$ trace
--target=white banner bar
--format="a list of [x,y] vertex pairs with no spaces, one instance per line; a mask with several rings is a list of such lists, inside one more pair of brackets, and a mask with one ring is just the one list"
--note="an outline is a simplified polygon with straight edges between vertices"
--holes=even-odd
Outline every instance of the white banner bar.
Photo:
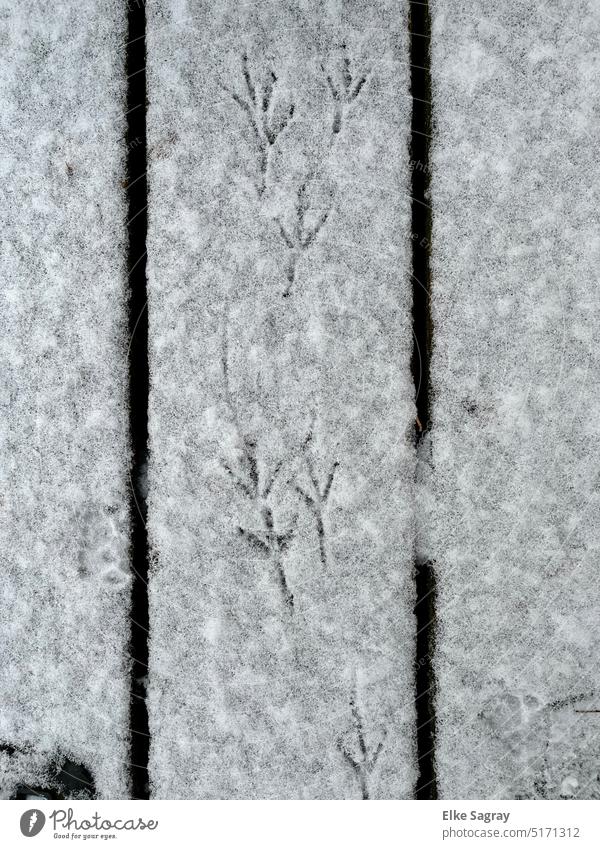
[[205,847],[257,849],[302,849],[317,847],[353,849],[396,849],[400,847],[505,846],[516,847],[575,847],[585,849],[600,846],[600,805],[594,801],[462,801],[454,802],[386,801],[363,803],[352,801],[85,801],[49,802],[37,800],[0,802],[0,846],[9,847],[63,845],[68,841],[83,844],[150,847]]

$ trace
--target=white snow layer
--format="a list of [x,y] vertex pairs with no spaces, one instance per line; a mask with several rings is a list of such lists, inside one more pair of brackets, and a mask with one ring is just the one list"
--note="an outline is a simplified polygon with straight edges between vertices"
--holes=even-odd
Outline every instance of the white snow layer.
[[435,119],[432,184],[433,230],[433,426],[429,448],[422,456],[421,556],[435,560],[439,585],[437,770],[442,798],[599,797],[600,713],[583,713],[600,708],[598,558],[600,546],[600,371],[598,273],[600,266],[600,161],[598,157],[600,32],[600,8],[596,2],[551,2],[433,0],[432,63]]
[[87,768],[101,798],[127,795],[128,683],[127,449],[125,402],[124,264],[123,145],[125,22],[123,4],[108,0],[95,0],[87,5],[65,0],[56,14],[35,0],[16,5],[5,0],[0,5],[0,303],[0,357],[2,413],[0,417],[0,548],[2,555],[0,586],[0,798],[10,797],[19,783],[43,788],[54,781],[57,768],[67,760]]
[[412,340],[410,323],[408,130],[410,113],[405,2],[221,2],[151,0],[148,5],[150,200],[149,262],[151,362],[151,442],[149,524],[152,545],[150,698],[151,778],[155,798],[402,798],[411,795],[415,777],[413,682],[414,629],[411,566],[413,558],[414,394],[409,365]]

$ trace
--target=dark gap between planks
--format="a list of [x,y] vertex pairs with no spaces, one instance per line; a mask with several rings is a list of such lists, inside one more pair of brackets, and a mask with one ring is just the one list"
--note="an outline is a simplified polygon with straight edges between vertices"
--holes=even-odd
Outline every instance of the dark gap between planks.
[[[431,28],[429,2],[410,2],[409,19],[412,111],[410,153],[412,212],[411,230],[413,307],[412,312],[414,343],[411,367],[415,386],[417,416],[416,438],[417,446],[430,425],[430,359],[432,339],[432,324],[430,306],[430,256],[432,221],[429,193],[430,173],[430,139],[432,128],[430,53]],[[415,701],[417,729],[417,780],[415,794],[417,799],[436,799],[438,795],[435,767],[435,678],[433,661],[435,648],[436,596],[435,566],[430,562],[415,562],[416,607],[416,640]]]
[[133,576],[131,603],[131,633],[130,637],[131,675],[130,719],[131,739],[130,767],[132,797],[138,799],[149,799],[148,763],[149,749],[149,730],[146,697],[146,679],[148,660],[149,607],[148,602],[148,541],[146,527],[146,495],[145,486],[148,440],[148,404],[149,386],[146,260],[147,211],[146,66],[146,21],[144,0],[129,0],[126,58],[127,90],[126,112],[127,116],[126,142],[127,146],[127,205],[129,308],[129,381],[130,435],[132,452],[131,471],[131,553]]

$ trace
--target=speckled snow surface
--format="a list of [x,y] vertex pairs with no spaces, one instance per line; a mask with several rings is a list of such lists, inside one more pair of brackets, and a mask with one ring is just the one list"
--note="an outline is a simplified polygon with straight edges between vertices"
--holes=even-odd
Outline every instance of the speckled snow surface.
[[123,146],[125,20],[122,3],[96,0],[86,5],[65,0],[56,11],[32,1],[0,4],[0,353],[2,414],[0,418],[0,798],[10,797],[19,784],[57,791],[58,769],[69,761],[87,769],[101,798],[127,795],[128,679],[127,457],[125,388]]
[[600,243],[600,160],[598,155],[600,42],[600,6],[596,3],[488,1],[477,3],[433,0],[432,67],[436,126],[433,143],[433,313],[435,344],[432,372],[434,394],[432,439],[423,454],[421,554],[436,561],[439,587],[437,772],[442,798],[598,797],[600,793],[598,750],[600,714],[578,712],[600,708],[599,564],[600,542],[600,348],[598,344]]
[[407,142],[409,123],[406,5],[402,2],[299,3],[281,2],[219,3],[152,0],[148,4],[150,206],[149,263],[151,359],[149,525],[154,561],[151,580],[150,771],[156,798],[403,798],[411,795],[415,777],[413,685],[414,626],[411,570],[413,555],[413,389],[409,366],[411,348],[409,252],[410,210]]

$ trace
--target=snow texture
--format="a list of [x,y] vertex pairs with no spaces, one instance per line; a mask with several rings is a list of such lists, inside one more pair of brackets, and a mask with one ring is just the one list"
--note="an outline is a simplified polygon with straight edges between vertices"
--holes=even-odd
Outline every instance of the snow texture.
[[[128,540],[127,480],[124,229],[123,176],[125,10],[114,0],[95,0],[84,7],[73,0],[64,0],[55,16],[37,0],[25,0],[18,6],[5,0],[0,5],[0,266],[0,357],[2,414],[0,418],[0,548],[2,552],[0,626],[0,798],[10,797],[19,784],[60,792],[60,770],[64,764],[92,778],[98,796],[119,798],[127,794],[128,726]],[[94,790],[81,784],[81,796]]]
[[413,388],[410,372],[410,209],[408,163],[409,115],[406,5],[402,2],[201,2],[197,0],[151,0],[148,5],[150,205],[149,262],[151,360],[149,522],[153,556],[151,585],[150,770],[155,798],[403,798],[411,795],[415,777],[413,679]]
[[600,8],[596,2],[569,3],[563,0],[540,4],[511,0],[471,2],[433,0],[432,64],[435,120],[431,198],[433,211],[433,429],[420,457],[422,509],[420,557],[435,561],[438,581],[437,691],[438,735],[436,764],[442,798],[599,798],[600,792],[598,753],[600,713],[585,712],[600,709],[598,606],[600,402],[598,269],[600,260],[600,164],[598,159]]

